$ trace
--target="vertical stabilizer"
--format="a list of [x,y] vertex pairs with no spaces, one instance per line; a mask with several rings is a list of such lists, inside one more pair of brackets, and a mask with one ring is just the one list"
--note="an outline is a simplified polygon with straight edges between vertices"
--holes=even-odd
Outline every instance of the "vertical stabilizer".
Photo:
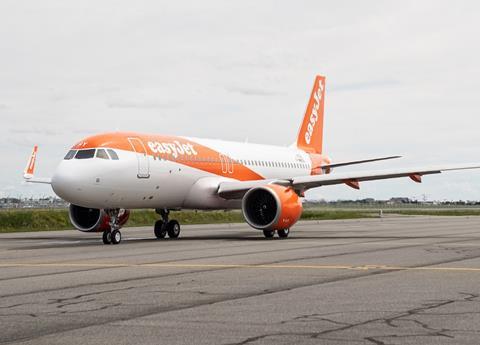
[[321,154],[323,149],[323,134],[324,112],[325,82],[325,76],[317,76],[313,88],[307,108],[297,139],[297,147],[305,152],[312,153]]

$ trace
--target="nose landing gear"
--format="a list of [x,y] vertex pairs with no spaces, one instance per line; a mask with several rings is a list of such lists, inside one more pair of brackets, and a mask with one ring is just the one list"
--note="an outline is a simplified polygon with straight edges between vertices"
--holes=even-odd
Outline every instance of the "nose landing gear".
[[119,221],[120,209],[110,209],[105,211],[110,219],[109,224],[110,229],[103,232],[102,240],[104,244],[119,244],[122,239],[122,234],[121,236]]
[[166,209],[156,209],[156,211],[162,218],[162,220],[158,220],[155,224],[154,231],[155,236],[160,239],[160,238],[164,238],[167,234],[171,238],[178,238],[180,234],[181,228],[179,222],[175,220],[169,220],[170,211]]

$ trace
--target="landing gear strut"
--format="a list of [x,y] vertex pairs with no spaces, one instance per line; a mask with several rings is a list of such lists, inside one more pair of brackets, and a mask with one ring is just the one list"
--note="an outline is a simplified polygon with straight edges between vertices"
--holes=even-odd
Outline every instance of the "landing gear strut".
[[181,230],[179,222],[175,220],[169,220],[170,211],[166,209],[157,209],[156,211],[162,218],[162,220],[158,220],[155,224],[154,229],[154,233],[157,238],[164,238],[167,234],[171,238],[178,238]]
[[105,211],[110,219],[109,223],[110,229],[103,232],[102,240],[104,244],[118,244],[122,241],[122,236],[120,230],[119,219],[120,209],[111,209]]

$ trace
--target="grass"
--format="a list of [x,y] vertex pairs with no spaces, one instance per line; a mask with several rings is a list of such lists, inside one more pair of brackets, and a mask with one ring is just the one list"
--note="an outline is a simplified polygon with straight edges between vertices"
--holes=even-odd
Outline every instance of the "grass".
[[340,209],[330,210],[332,209],[324,210],[318,209],[312,210],[306,209],[303,213],[301,219],[304,220],[330,220],[351,219],[370,218],[376,216],[378,212],[367,210],[344,210]]
[[[7,210],[5,211],[0,211],[0,233],[13,232],[43,231],[72,229],[73,227],[69,221],[68,210]],[[240,211],[223,212],[223,211],[202,212],[188,211],[172,212],[170,217],[176,219],[182,224],[198,224],[221,223],[236,223],[244,221]],[[155,221],[161,218],[152,210],[132,210],[127,226],[131,227],[138,226],[146,226],[153,225]]]
[[[67,210],[5,210],[0,212],[0,233],[15,232],[43,231],[72,229],[69,219]],[[170,217],[178,220],[182,224],[240,223],[245,221],[240,211],[212,211],[208,212],[204,211],[183,211],[181,212],[172,212]],[[323,220],[354,219],[376,217],[378,216],[378,209],[373,208],[368,209],[308,208],[303,211],[302,220]],[[393,209],[384,210],[385,214],[417,215],[438,216],[480,216],[480,209],[401,209],[397,210]],[[153,210],[132,210],[127,226],[131,227],[138,226],[152,226],[159,217]]]
[[433,209],[419,210],[412,209],[410,210],[390,210],[384,211],[384,213],[393,214],[408,215],[431,216],[480,216],[480,209],[453,209],[431,210]]
[[0,212],[0,233],[9,232],[39,231],[54,230],[59,230],[70,229],[73,227],[70,223],[67,210],[9,210]]

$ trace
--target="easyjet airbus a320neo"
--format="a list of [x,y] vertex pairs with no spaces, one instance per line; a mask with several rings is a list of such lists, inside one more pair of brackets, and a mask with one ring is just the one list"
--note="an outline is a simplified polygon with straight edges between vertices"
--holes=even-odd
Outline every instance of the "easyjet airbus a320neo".
[[358,189],[363,181],[408,177],[418,183],[424,175],[441,173],[441,171],[480,168],[470,165],[451,167],[400,169],[385,171],[333,173],[334,168],[396,158],[396,156],[345,162],[332,162],[322,151],[325,89],[325,78],[317,75],[296,143],[291,147],[281,147],[176,136],[122,132],[109,133],[92,136],[79,141],[68,152],[51,178],[35,178],[34,173],[37,150],[35,146],[24,175],[27,182],[50,184],[57,195],[71,204],[69,211],[71,223],[79,230],[85,232],[103,232],[103,243],[108,244],[117,244],[121,242],[120,228],[128,221],[130,209],[154,209],[162,218],[155,223],[154,233],[157,238],[177,238],[180,233],[180,224],[175,220],[168,219],[170,210],[190,209],[207,210],[241,209],[246,222],[253,228],[263,231],[264,237],[271,238],[277,233],[280,238],[287,238],[291,228],[300,218],[302,211],[301,199],[307,190],[323,186],[342,184]]

